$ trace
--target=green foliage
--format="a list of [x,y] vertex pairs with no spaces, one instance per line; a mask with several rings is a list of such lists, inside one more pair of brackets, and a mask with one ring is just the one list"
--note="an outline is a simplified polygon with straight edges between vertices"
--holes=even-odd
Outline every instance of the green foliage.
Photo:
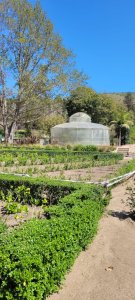
[[[30,204],[32,204],[32,201],[30,202],[29,198],[32,198],[30,194],[30,188],[26,188],[24,185],[20,186],[18,186],[14,191],[14,186],[11,185],[9,190],[7,190],[5,194],[2,190],[1,188],[0,193],[0,199],[4,201],[6,201],[6,203],[4,207],[4,212],[7,214],[12,214],[22,212],[28,212],[28,207],[25,205],[21,205],[25,203]],[[32,199],[34,203],[36,202],[35,199]],[[19,203],[19,204],[17,203],[18,201]]]
[[113,144],[115,140],[117,141],[116,143],[120,145],[123,145],[129,143],[130,133],[130,131],[134,123],[133,120],[133,114],[130,110],[130,112],[122,111],[118,112],[118,113],[116,121],[112,121],[110,126],[111,134],[111,143]]
[[6,225],[0,217],[0,235],[6,231],[7,230],[7,226]]
[[[7,202],[5,209],[6,211],[10,211],[10,208],[14,207],[14,211],[16,208],[18,211],[22,209],[23,211],[23,206],[21,205],[20,206],[13,202],[19,202],[20,204],[27,204],[31,205],[33,204],[37,204],[37,202],[40,202],[32,198],[31,193],[30,187],[24,186],[26,185],[20,185],[19,182],[17,187],[16,182],[13,181],[9,186],[9,181],[7,185],[8,186],[8,188],[5,192],[3,187],[6,186],[6,183],[4,181],[4,186],[1,184],[0,196],[2,200]],[[16,210],[15,212],[17,212]]]
[[23,212],[27,213],[28,211],[28,207],[26,205],[22,205],[17,203],[13,201],[8,201],[5,206],[4,209],[4,213],[9,214],[14,214]]
[[26,137],[27,136],[27,132],[28,131],[24,130],[20,129],[22,130],[16,130],[15,133],[15,137],[17,138]]
[[116,173],[115,175],[118,176],[123,175],[127,173],[131,172],[135,170],[135,159],[130,160],[132,161],[125,162],[125,164],[120,167],[122,168],[119,168],[119,169]]
[[129,144],[130,132],[130,128],[127,124],[123,124],[121,130],[121,145]]
[[0,299],[11,300],[17,299],[24,300],[40,300],[44,299],[50,294],[57,290],[67,271],[69,270],[80,251],[86,247],[93,239],[97,231],[98,221],[103,211],[104,206],[107,199],[104,195],[104,189],[96,186],[88,186],[84,184],[83,187],[78,189],[71,194],[61,199],[58,205],[48,208],[47,212],[45,208],[45,213],[48,219],[34,219],[22,225],[19,229],[15,229],[8,233],[2,241],[0,251]]
[[59,124],[63,123],[65,122],[65,118],[60,114],[56,113],[53,113],[53,114],[45,116],[46,117],[42,116],[44,117],[40,118],[39,124],[40,128],[42,128],[46,134],[50,135],[51,128],[56,125]]
[[[59,150],[56,148],[52,149],[40,150],[29,150],[31,149],[25,150],[10,149],[4,150],[6,149],[0,149],[0,153],[3,153],[0,157],[0,163],[2,166],[3,162],[5,166],[11,166],[15,164],[24,166],[25,165],[30,165],[28,164],[35,165],[39,165],[48,164],[51,168],[52,164],[62,163],[75,162],[80,162],[86,160],[86,161],[90,161],[94,160],[96,154],[98,160],[101,161],[108,161],[114,159],[117,160],[122,159],[122,156],[116,153],[107,152],[103,152],[103,149],[101,148],[98,149],[96,146],[91,146],[93,145],[88,146],[76,145],[70,150],[64,148]],[[48,166],[47,169],[48,171]]]
[[124,103],[126,106],[129,112],[130,111],[134,111],[135,113],[135,101],[132,93],[128,92],[125,96],[123,102],[124,100]]
[[[2,113],[1,117],[4,128],[5,137],[6,141],[12,142],[14,131],[17,123],[21,124],[32,122],[42,116],[50,114],[47,103],[48,97],[60,93],[67,93],[83,83],[85,84],[86,76],[80,72],[75,67],[74,56],[71,51],[64,47],[60,36],[54,32],[53,25],[46,14],[41,7],[39,1],[33,6],[30,1],[24,0],[0,0],[0,22],[1,26],[0,47],[0,65],[1,69],[0,76],[0,88],[5,91],[3,101],[1,102],[2,108]],[[13,81],[12,88],[6,75],[10,73],[11,81]],[[9,93],[12,97],[8,102],[9,97]]]
[[130,129],[130,144],[135,144],[135,126],[132,126]]
[[71,93],[71,94],[65,101],[65,106],[67,110],[69,116],[70,116],[74,113],[79,112],[84,112],[91,116],[93,122],[98,123],[105,124],[109,124],[112,120],[116,119],[117,114],[119,109],[123,111],[123,108],[121,104],[114,101],[106,95],[102,94],[98,94],[94,91],[91,89],[87,87],[79,87]]
[[98,152],[98,147],[93,145],[89,145],[85,146],[81,145],[78,144],[78,145],[73,146],[73,151],[85,151],[90,152],[88,151],[93,152]]
[[2,200],[9,202],[15,201],[21,204],[26,204],[33,205],[31,204],[38,205],[43,205],[46,198],[48,205],[57,204],[60,198],[64,197],[64,196],[69,194],[78,188],[82,188],[80,187],[82,186],[77,183],[60,182],[58,181],[48,179],[40,178],[26,178],[17,176],[9,175],[0,175],[0,195]]
[[130,210],[134,215],[135,218],[135,183],[134,181],[134,186],[132,187],[128,187],[127,189],[128,193],[127,191],[128,195],[128,197],[126,203],[127,201],[127,205],[129,205],[130,209]]

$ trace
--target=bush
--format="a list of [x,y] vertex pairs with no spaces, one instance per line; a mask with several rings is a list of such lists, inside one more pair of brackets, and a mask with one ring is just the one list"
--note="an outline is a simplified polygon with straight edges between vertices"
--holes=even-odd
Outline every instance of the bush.
[[98,151],[98,150],[97,146],[93,145],[85,145],[87,146],[79,145],[80,144],[73,146],[73,151],[87,151],[94,152]]

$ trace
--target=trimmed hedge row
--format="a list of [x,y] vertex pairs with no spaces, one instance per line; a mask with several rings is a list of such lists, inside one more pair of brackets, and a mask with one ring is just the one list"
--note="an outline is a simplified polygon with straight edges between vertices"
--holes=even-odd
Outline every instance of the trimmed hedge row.
[[23,204],[29,204],[42,205],[43,198],[47,198],[48,204],[57,204],[60,198],[64,197],[64,196],[69,194],[77,189],[81,189],[83,185],[79,183],[75,183],[65,182],[53,180],[46,178],[41,178],[24,177],[12,175],[8,175],[0,174],[0,194],[1,198],[7,196],[9,191],[11,191],[13,197],[16,202],[19,202]]
[[123,158],[123,154],[121,153],[107,152],[103,152],[96,150],[97,151],[91,150],[86,150],[82,151],[74,150],[61,150],[37,149],[14,149],[6,148],[4,149],[0,149],[0,153],[11,153],[15,156],[17,155],[15,154],[22,153],[26,154],[31,153],[35,153],[39,155],[43,155],[46,154],[49,156],[65,155],[66,154],[68,156],[83,155],[81,156],[89,155],[93,157],[94,155],[98,155],[102,157],[107,157],[116,158],[118,157],[119,159]]
[[[97,231],[98,221],[108,200],[108,196],[104,197],[104,189],[93,185],[89,186],[83,184],[82,187],[75,185],[71,186],[71,190],[75,189],[71,194],[60,199],[58,204],[44,209],[47,219],[34,219],[21,226],[19,229],[15,229],[4,235],[1,242],[0,257],[0,299],[11,300],[17,299],[20,300],[43,300],[50,294],[57,290],[67,271],[69,270],[78,254],[92,241]],[[21,180],[26,183],[26,179]],[[66,185],[61,183],[61,187]],[[66,186],[69,188],[70,184]]]
[[88,145],[84,145],[86,146],[79,144],[75,145],[71,145],[61,146],[55,145],[55,146],[50,144],[45,146],[41,146],[35,145],[30,147],[30,145],[20,146],[14,146],[16,145],[10,146],[12,145],[5,146],[2,144],[0,144],[0,149],[3,150],[1,149],[17,150],[15,149],[24,150],[35,150],[40,151],[46,150],[57,151],[92,151],[105,152],[109,152],[113,151],[116,147],[112,146],[102,146]]

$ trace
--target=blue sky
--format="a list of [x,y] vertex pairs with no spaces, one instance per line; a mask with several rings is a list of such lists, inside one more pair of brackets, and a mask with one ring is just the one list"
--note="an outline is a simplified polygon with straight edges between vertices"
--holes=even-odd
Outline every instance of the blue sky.
[[[46,11],[54,26],[55,31],[61,35],[65,47],[70,48],[75,53],[77,68],[85,73],[89,76],[88,85],[89,86],[99,92],[129,92],[127,91],[135,92],[135,0],[40,0],[42,8]],[[37,0],[30,0],[30,2],[34,4]]]

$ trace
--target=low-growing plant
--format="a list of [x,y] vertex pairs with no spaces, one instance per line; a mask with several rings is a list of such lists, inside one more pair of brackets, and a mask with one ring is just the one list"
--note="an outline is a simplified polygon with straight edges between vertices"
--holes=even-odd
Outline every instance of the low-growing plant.
[[4,208],[4,213],[9,214],[14,214],[23,212],[27,213],[28,211],[28,207],[27,205],[23,205],[16,203],[18,202],[11,201],[9,202],[7,202]]

